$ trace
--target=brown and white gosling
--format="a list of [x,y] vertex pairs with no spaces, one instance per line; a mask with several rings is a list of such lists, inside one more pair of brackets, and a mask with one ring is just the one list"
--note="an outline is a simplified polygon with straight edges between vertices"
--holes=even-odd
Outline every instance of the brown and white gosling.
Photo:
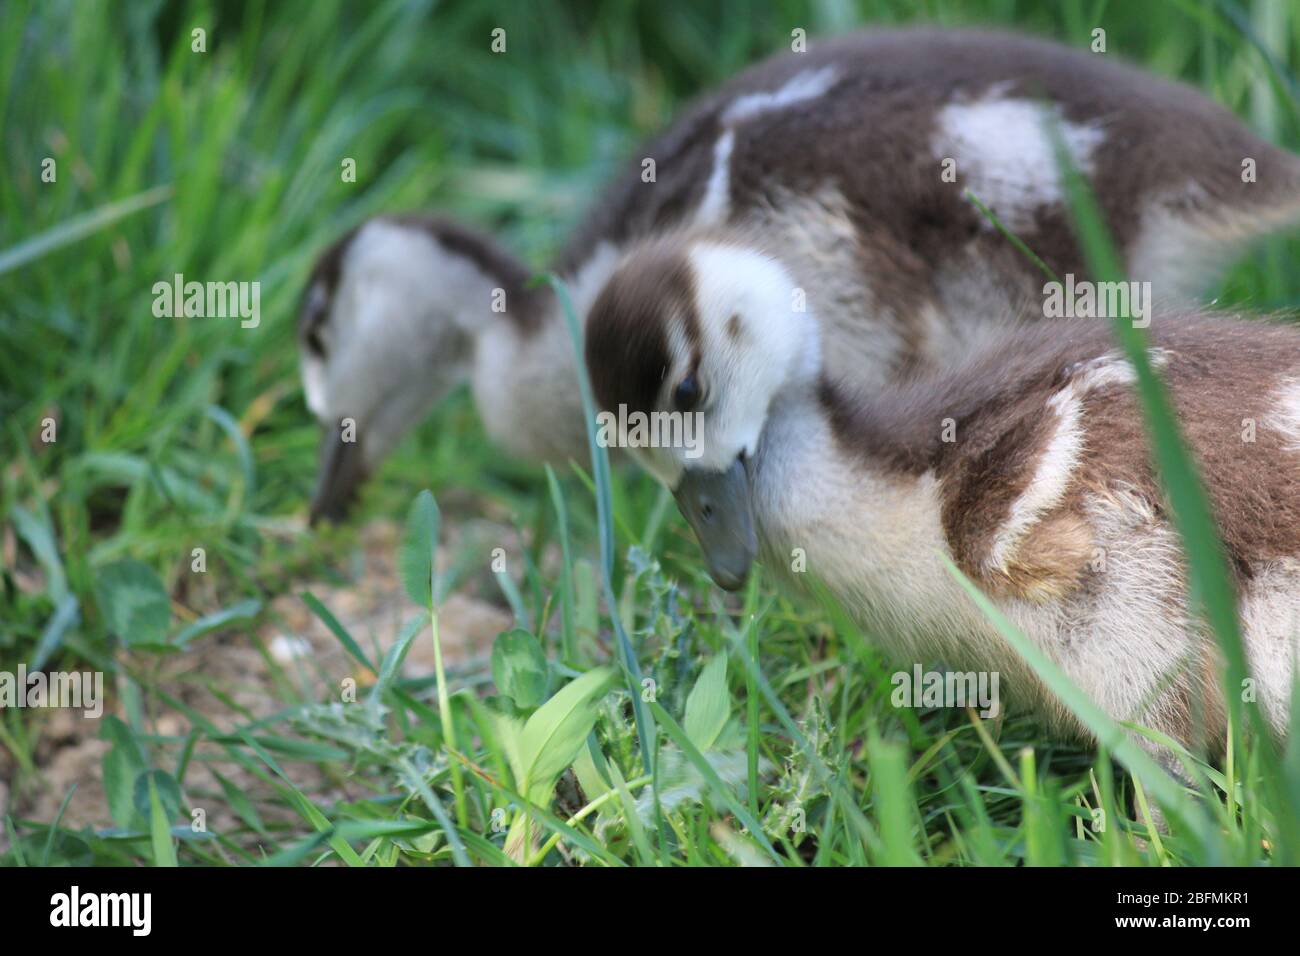
[[[866,397],[828,374],[818,321],[790,307],[796,281],[778,261],[742,246],[699,243],[627,266],[613,277],[594,307],[587,326],[586,361],[597,399],[605,409],[699,413],[702,427],[692,448],[639,448],[634,454],[677,494],[719,585],[740,587],[756,554],[796,584],[801,563],[902,660],[942,660],[958,670],[999,671],[1012,702],[1036,711],[1062,733],[1084,732],[983,617],[945,567],[945,555],[983,588],[1003,613],[1115,719],[1139,721],[1191,746],[1194,724],[1221,742],[1225,712],[1214,676],[1214,643],[1189,610],[1183,553],[1151,466],[1129,363],[1121,357],[1104,321],[1041,322],[1007,330],[990,347],[962,362]],[[1267,722],[1281,734],[1285,730],[1300,620],[1300,328],[1191,313],[1156,315],[1150,328],[1151,360],[1163,376],[1206,484],[1237,582],[1247,651]]]
[[[1042,277],[967,198],[968,189],[1060,275],[1082,272],[1045,122],[1054,121],[1098,199],[1132,278],[1152,281],[1156,296],[1169,300],[1194,298],[1251,240],[1300,217],[1300,160],[1254,136],[1231,114],[1188,87],[1169,83],[1106,56],[1026,37],[964,30],[902,29],[814,41],[807,52],[777,56],[746,70],[690,107],[660,135],[634,152],[552,264],[569,285],[581,317],[619,262],[676,230],[744,229],[780,252],[827,332],[826,360],[835,371],[867,387],[962,356],[1039,294]],[[587,455],[574,356],[554,295],[526,284],[531,270],[491,239],[445,220],[382,215],[350,233],[321,255],[306,288],[299,323],[302,374],[309,407],[326,428],[313,516],[339,517],[357,484],[440,397],[467,380],[490,438],[516,455],[560,462]],[[355,442],[342,442],[339,421],[355,420]]]

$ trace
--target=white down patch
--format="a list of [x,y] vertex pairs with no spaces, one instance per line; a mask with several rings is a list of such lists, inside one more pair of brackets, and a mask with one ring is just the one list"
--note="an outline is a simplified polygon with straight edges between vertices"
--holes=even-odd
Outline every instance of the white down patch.
[[1260,571],[1242,593],[1240,611],[1249,666],[1258,686],[1258,699],[1268,723],[1278,734],[1285,734],[1288,726],[1297,657],[1300,653],[1300,561],[1283,558]]
[[[1011,506],[1007,520],[994,540],[986,565],[990,570],[1004,571],[1016,547],[1033,525],[1061,502],[1070,484],[1084,443],[1082,398],[1095,390],[1113,386],[1129,386],[1136,382],[1136,373],[1132,365],[1116,352],[1111,352],[1079,365],[1068,384],[1048,400],[1047,409],[1056,421],[1056,428],[1038,460],[1032,479],[1024,491]],[[1171,353],[1162,349],[1148,350],[1149,362],[1157,369],[1167,365]]]
[[988,567],[992,570],[1005,570],[1012,552],[1027,532],[1042,516],[1061,501],[1071,481],[1083,442],[1082,403],[1075,388],[1071,386],[1054,395],[1048,402],[1049,410],[1056,420],[1056,429],[1039,459],[1030,483],[1013,504],[1006,522],[996,537],[988,558]]
[[836,70],[830,66],[798,73],[775,91],[745,94],[732,101],[720,115],[720,122],[724,130],[715,145],[713,165],[704,196],[696,212],[696,223],[702,225],[716,224],[725,220],[729,211],[730,187],[730,165],[735,139],[734,127],[761,114],[779,110],[823,96],[838,79]]
[[831,65],[819,69],[800,72],[775,91],[746,94],[733,101],[722,114],[722,124],[729,126],[747,120],[761,113],[784,109],[794,104],[819,97],[829,90],[836,79],[836,70]]
[[[1076,167],[1087,177],[1093,173],[1093,154],[1106,136],[1099,126],[1074,124],[1064,120],[1058,108],[1028,99],[1002,97],[997,87],[979,101],[947,104],[939,113],[932,142],[933,153],[941,165],[945,159],[955,160],[957,173],[970,190],[1012,231],[1031,228],[1038,208],[1063,202],[1063,192],[1050,130],[1055,122]],[[986,228],[995,228],[984,218]]]
[[1277,397],[1277,404],[1274,416],[1274,425],[1286,437],[1289,447],[1300,453],[1300,379],[1291,379],[1284,383]]
[[[319,419],[325,419],[328,415],[327,387],[326,370],[323,360],[304,347],[300,351],[300,366],[306,400],[309,410]],[[328,298],[323,283],[318,280],[309,290],[304,312],[321,310],[328,307]],[[323,337],[325,330],[321,329],[317,333]]]
[[623,252],[621,248],[606,240],[602,240],[574,272],[565,277],[568,284],[571,301],[577,315],[585,317],[617,267]]
[[[1128,361],[1117,352],[1112,351],[1080,365],[1074,370],[1076,376],[1067,387],[1078,395],[1084,395],[1101,388],[1114,385],[1134,385],[1137,380],[1136,371]],[[1164,369],[1174,354],[1164,348],[1149,348],[1147,352],[1148,362],[1154,370]]]
[[318,420],[326,421],[329,416],[329,409],[327,391],[327,371],[323,360],[303,350],[300,355],[300,367],[307,407]]
[[696,213],[696,222],[702,225],[720,223],[726,218],[729,206],[730,186],[730,160],[734,145],[734,131],[728,128],[715,144],[713,166],[705,193]]

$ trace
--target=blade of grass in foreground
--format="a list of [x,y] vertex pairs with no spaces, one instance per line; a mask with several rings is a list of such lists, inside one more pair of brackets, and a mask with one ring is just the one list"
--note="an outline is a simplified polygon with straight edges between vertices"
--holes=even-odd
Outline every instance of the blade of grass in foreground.
[[963,194],[1004,238],[1031,263],[1051,281],[1060,281],[1053,270],[1021,239],[1003,224],[1000,219],[969,189],[965,189]]
[[[409,509],[399,554],[399,573],[409,597],[422,607],[430,622],[439,715],[444,747],[451,751],[457,750],[456,727],[448,691],[439,628],[439,603],[441,599],[441,586],[436,561],[436,553],[441,521],[440,512],[432,492],[426,489],[418,494]],[[469,828],[468,805],[464,782],[459,764],[453,761],[450,766],[458,825],[463,829]],[[408,642],[415,632],[411,631],[402,638]]]
[[148,779],[148,791],[150,810],[150,819],[151,841],[156,865],[160,867],[174,867],[178,866],[175,848],[172,842],[167,817],[152,776]]
[[867,749],[872,776],[872,789],[878,810],[883,847],[881,863],[888,866],[921,866],[922,862],[915,849],[913,830],[916,817],[916,803],[908,783],[904,750],[897,742],[883,740],[873,728],[869,735]]
[[609,468],[608,450],[597,442],[595,401],[585,369],[582,332],[565,283],[551,273],[545,277],[559,300],[574,348],[575,366],[583,407],[596,491],[601,559],[601,576],[612,625],[617,638],[620,660],[628,684],[644,770],[648,774],[652,769],[650,716],[646,712],[640,693],[641,673],[637,659],[618,612],[618,603],[612,581],[614,553],[614,523]]
[[[1226,662],[1223,687],[1233,729],[1251,726],[1280,829],[1282,855],[1288,863],[1300,859],[1300,797],[1285,786],[1279,758],[1258,706],[1243,708],[1241,692],[1249,675],[1237,605],[1237,597],[1203,483],[1186,446],[1167,391],[1151,366],[1145,329],[1135,324],[1129,314],[1112,316],[1113,330],[1137,376],[1137,389],[1153,451],[1157,471],[1172,508],[1174,523],[1181,537],[1187,559],[1191,596],[1213,631]],[[1091,191],[1074,165],[1058,128],[1048,125],[1080,243],[1093,281],[1116,282],[1124,279],[1122,267]]]
[[562,561],[560,571],[561,609],[561,628],[560,661],[568,667],[577,667],[577,648],[574,607],[575,603],[571,568],[572,562],[567,511],[558,480],[552,468],[547,464],[546,469],[548,489],[556,515],[558,536],[560,540]]
[[422,776],[407,759],[403,758],[399,763],[401,774],[408,786],[414,790],[433,814],[440,825],[447,840],[455,865],[459,867],[470,867],[472,864],[466,852],[455,824],[449,816]]
[[128,216],[159,204],[171,198],[173,190],[170,185],[157,187],[102,207],[53,227],[0,253],[0,276],[57,249],[85,238]]

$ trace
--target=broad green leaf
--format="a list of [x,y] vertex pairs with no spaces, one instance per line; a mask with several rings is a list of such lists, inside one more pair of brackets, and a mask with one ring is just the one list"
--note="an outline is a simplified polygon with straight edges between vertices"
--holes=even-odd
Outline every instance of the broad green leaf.
[[537,707],[545,698],[547,687],[547,663],[541,645],[531,633],[519,627],[500,634],[495,641],[491,657],[491,668],[494,681],[499,691],[512,699],[518,707],[526,709]]
[[437,504],[431,492],[425,489],[418,494],[409,510],[398,559],[400,576],[407,593],[414,602],[425,608],[431,608],[436,591],[433,584],[435,555],[438,541],[440,518]]
[[504,752],[517,787],[523,788],[526,769],[521,749],[524,726],[523,721],[513,716],[498,713],[493,715],[498,744]]
[[39,829],[20,839],[13,849],[14,857],[8,858],[0,855],[0,865],[10,866],[12,858],[20,860],[29,854],[37,860],[40,866],[89,867],[95,864],[94,852],[88,843],[76,835],[52,826],[47,833],[41,833]]
[[597,668],[582,675],[564,687],[532,715],[525,724],[519,743],[520,758],[523,766],[523,780],[519,784],[525,796],[536,804],[548,800],[560,773],[573,762],[595,723],[597,703],[614,675],[608,668]]
[[149,566],[132,559],[125,559],[108,565],[100,570],[96,588],[100,609],[110,631],[128,645],[164,644],[171,617],[170,601],[161,581]]
[[772,867],[773,863],[763,853],[760,847],[753,841],[732,829],[726,822],[720,820],[713,823],[710,828],[710,834],[720,847],[739,867]]
[[605,781],[608,774],[604,757],[594,749],[589,740],[587,746],[582,747],[573,763],[574,772],[583,791],[589,801],[597,798],[610,789],[610,783]]
[[727,659],[725,653],[719,653],[705,666],[698,678],[687,700],[683,725],[685,732],[698,750],[705,751],[712,747],[725,726],[730,714],[730,701],[726,679]]

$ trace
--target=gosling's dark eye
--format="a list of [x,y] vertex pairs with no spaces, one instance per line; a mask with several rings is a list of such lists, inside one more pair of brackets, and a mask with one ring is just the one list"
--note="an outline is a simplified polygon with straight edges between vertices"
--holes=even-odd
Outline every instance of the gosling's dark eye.
[[309,349],[317,356],[323,358],[325,357],[325,347],[321,335],[317,329],[313,329],[306,334],[306,343]]
[[691,374],[681,381],[674,390],[673,401],[677,410],[684,412],[690,412],[698,405],[701,397],[701,391],[695,375]]

